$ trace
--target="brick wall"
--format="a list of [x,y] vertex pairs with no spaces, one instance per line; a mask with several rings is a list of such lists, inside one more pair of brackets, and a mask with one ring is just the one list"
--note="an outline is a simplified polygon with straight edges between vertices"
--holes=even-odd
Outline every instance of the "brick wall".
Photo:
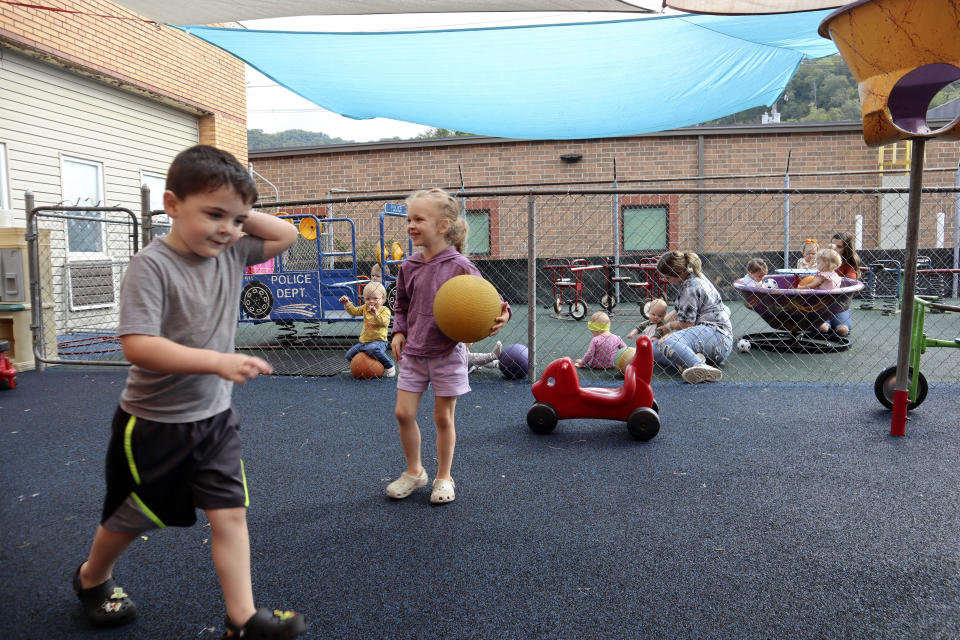
[[[881,186],[877,149],[865,147],[859,126],[850,124],[697,129],[690,131],[591,141],[517,141],[486,139],[480,143],[462,140],[348,145],[295,152],[254,152],[250,159],[255,169],[278,187],[281,200],[324,198],[332,188],[360,192],[409,193],[416,189],[436,186],[458,191],[461,169],[467,190],[507,185],[553,184],[596,181],[601,188],[612,187],[614,157],[619,187],[697,187],[697,175],[699,138],[702,134],[704,176],[750,175],[746,178],[702,181],[704,187],[782,187],[788,154],[792,187],[842,187],[854,190]],[[667,204],[670,248],[697,248],[704,253],[727,253],[783,250],[785,201],[783,195],[675,195],[649,197],[620,196],[620,207],[634,202]],[[612,196],[608,195],[539,197],[538,217],[542,231],[538,247],[542,256],[612,255]],[[855,193],[848,195],[790,196],[790,246],[798,252],[805,237],[821,237],[825,245],[836,229],[853,233],[856,216],[862,216],[864,249],[878,246],[882,215],[879,197]],[[495,222],[491,218],[491,236],[497,238],[493,258],[517,258],[526,255],[526,198],[500,198]],[[953,186],[960,150],[958,142],[934,140],[927,143],[924,186]],[[952,242],[953,216],[944,197],[923,200],[920,246],[934,246],[936,212],[946,210],[946,238]],[[350,215],[357,220],[358,239],[376,231],[376,214],[383,204],[374,202],[337,205],[338,215]],[[583,156],[577,163],[564,163],[559,156],[573,153]],[[866,171],[861,175],[828,175],[828,172]],[[273,188],[261,183],[262,194],[273,194]],[[906,216],[907,196],[900,203]],[[592,185],[570,186],[574,191]]]
[[[24,53],[198,115],[200,142],[214,145],[234,153],[244,163],[247,154],[245,81],[244,64],[229,54],[171,27],[142,21],[106,18],[0,4],[0,42]],[[41,4],[91,14],[138,18],[137,14],[106,0],[51,0]]]

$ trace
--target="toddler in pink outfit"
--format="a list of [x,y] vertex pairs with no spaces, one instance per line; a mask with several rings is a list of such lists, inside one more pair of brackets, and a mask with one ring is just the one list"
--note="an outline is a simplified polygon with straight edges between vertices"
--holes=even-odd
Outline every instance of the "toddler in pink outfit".
[[593,335],[587,351],[582,358],[575,361],[575,367],[606,368],[611,368],[615,366],[616,351],[626,345],[620,337],[610,333],[610,320],[607,314],[603,312],[597,312],[592,315],[587,327]]

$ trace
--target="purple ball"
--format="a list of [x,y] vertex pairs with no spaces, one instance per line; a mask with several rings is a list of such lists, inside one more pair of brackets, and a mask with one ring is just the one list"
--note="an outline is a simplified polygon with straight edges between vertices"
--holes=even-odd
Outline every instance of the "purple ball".
[[526,346],[521,344],[511,344],[502,349],[499,359],[499,368],[505,379],[510,380],[526,378],[528,373],[528,350]]

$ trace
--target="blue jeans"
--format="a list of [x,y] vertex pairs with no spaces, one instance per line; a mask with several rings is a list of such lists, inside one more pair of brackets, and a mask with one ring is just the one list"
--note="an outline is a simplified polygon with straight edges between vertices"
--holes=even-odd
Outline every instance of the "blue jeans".
[[394,362],[386,353],[387,343],[384,341],[373,341],[365,343],[358,343],[349,349],[346,355],[347,360],[351,361],[354,356],[361,351],[372,357],[378,361],[387,369],[394,367]]
[[839,325],[845,325],[850,330],[852,330],[851,313],[850,309],[846,309],[848,310],[842,311],[828,321],[830,328],[835,331]]
[[659,340],[654,342],[653,349],[654,362],[665,366],[672,365],[682,369],[701,364],[696,354],[701,352],[705,357],[708,364],[719,365],[730,355],[733,347],[733,338],[724,335],[714,328],[706,325],[698,325],[671,333]]

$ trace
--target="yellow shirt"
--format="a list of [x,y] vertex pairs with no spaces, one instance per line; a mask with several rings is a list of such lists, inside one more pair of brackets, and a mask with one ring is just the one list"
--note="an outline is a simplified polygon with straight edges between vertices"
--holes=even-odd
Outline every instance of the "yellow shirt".
[[359,338],[359,342],[364,343],[376,341],[386,341],[391,315],[390,309],[385,306],[381,306],[375,311],[368,310],[366,306],[357,307],[348,301],[345,307],[346,311],[354,316],[363,316],[363,327]]

